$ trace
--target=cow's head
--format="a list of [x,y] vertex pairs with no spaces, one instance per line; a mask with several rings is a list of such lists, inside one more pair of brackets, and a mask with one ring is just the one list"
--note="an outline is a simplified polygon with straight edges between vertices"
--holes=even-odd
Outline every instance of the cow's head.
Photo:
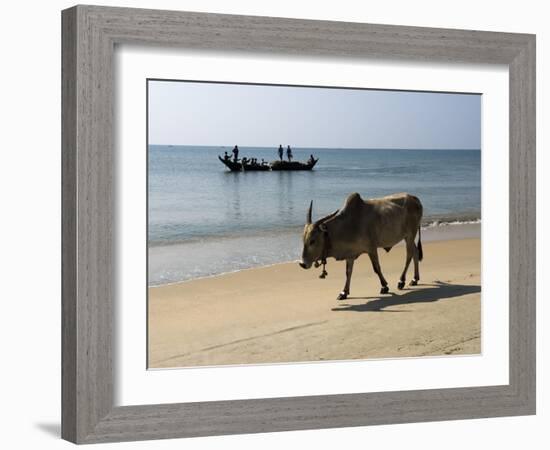
[[306,222],[303,233],[303,244],[302,259],[299,265],[305,269],[309,269],[317,261],[321,259],[326,237],[325,233],[326,231],[326,226],[322,221],[318,221],[312,224],[312,207],[313,201],[311,201],[307,215]]

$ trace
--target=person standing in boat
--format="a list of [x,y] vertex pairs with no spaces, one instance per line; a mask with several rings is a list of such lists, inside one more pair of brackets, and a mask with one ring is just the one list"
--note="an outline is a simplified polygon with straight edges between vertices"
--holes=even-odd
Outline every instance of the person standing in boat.
[[282,160],[283,162],[283,155],[284,151],[282,145],[281,144],[279,145],[278,154],[281,162]]
[[234,162],[237,162],[238,160],[238,158],[239,150],[237,145],[235,145],[232,151],[234,158]]
[[293,157],[292,151],[290,147],[290,145],[287,146],[287,151],[286,151],[288,160],[290,163]]
[[229,161],[230,159],[230,157],[227,151],[225,151],[224,154],[224,159],[225,161]]

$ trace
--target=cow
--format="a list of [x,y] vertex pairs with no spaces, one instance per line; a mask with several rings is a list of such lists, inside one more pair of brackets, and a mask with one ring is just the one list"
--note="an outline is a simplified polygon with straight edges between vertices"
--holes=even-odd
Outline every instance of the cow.
[[[419,280],[419,263],[423,258],[420,229],[423,211],[422,205],[418,197],[405,193],[400,193],[378,198],[364,200],[357,192],[348,196],[342,208],[312,223],[313,200],[310,204],[303,233],[303,249],[300,267],[308,270],[313,264],[318,267],[320,262],[324,265],[328,257],[346,261],[346,280],[344,288],[336,300],[342,300],[348,298],[354,262],[361,255],[365,253],[369,255],[373,269],[379,278],[381,285],[381,295],[389,292],[388,284],[381,271],[378,255],[378,248],[383,248],[388,252],[403,239],[406,244],[406,259],[404,268],[397,286],[401,290],[405,285],[406,275],[411,259],[414,259],[414,276],[409,285],[417,285]],[[418,231],[418,244],[415,246],[415,238]],[[327,274],[324,270],[322,277]]]

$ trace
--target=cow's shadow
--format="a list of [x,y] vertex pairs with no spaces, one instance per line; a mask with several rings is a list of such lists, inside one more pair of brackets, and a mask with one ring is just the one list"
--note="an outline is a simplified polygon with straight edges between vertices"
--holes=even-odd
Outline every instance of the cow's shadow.
[[385,308],[393,306],[420,303],[434,302],[455,297],[481,292],[481,286],[477,285],[465,285],[453,284],[437,281],[432,284],[420,284],[416,287],[406,291],[400,295],[390,292],[389,296],[369,297],[348,297],[347,301],[357,299],[362,299],[371,300],[366,303],[360,304],[347,304],[346,300],[341,301],[341,305],[332,309],[332,311],[378,312],[383,312]]

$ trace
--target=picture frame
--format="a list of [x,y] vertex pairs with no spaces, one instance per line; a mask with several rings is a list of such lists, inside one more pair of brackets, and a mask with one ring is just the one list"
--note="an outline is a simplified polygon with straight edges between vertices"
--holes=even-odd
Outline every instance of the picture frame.
[[[328,428],[536,414],[535,309],[535,35],[322,21],[91,6],[75,6],[62,12],[62,412],[62,438],[77,443],[91,443]],[[202,50],[257,52],[313,56],[402,59],[424,61],[507,65],[509,70],[510,217],[509,342],[509,381],[508,385],[387,392],[128,406],[114,406],[113,341],[114,337],[115,263],[113,256],[115,199],[114,192],[114,79],[113,55],[117,44],[141,44]]]

